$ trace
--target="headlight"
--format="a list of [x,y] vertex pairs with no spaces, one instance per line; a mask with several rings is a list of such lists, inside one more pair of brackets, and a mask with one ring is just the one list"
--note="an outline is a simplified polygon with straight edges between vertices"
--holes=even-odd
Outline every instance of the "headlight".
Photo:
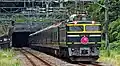
[[72,48],[71,51],[74,51],[76,49]]
[[4,38],[4,41],[7,41],[7,38]]

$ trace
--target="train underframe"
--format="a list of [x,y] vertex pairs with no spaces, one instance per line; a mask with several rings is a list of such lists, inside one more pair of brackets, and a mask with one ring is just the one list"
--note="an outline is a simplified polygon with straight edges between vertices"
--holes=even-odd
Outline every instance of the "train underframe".
[[87,45],[79,44],[75,44],[77,45],[74,44],[72,45],[64,46],[60,46],[57,48],[53,47],[55,48],[52,47],[38,46],[33,45],[35,46],[32,45],[31,48],[32,48],[39,51],[47,53],[51,55],[53,55],[59,57],[66,58],[70,60],[71,61],[88,61],[92,62],[96,61],[99,57],[99,50],[100,44],[85,44]]

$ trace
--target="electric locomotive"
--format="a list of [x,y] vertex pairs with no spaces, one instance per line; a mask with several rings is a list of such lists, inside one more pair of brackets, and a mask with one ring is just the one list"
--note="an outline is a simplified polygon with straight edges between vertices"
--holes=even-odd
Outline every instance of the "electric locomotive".
[[101,28],[101,24],[94,21],[92,21],[86,20],[86,16],[83,14],[78,14],[80,15],[75,15],[71,16],[69,20],[66,21],[68,22],[61,22],[50,26],[46,28],[36,32],[29,35],[30,36],[29,41],[30,47],[34,49],[36,49],[40,51],[54,55],[61,57],[67,58],[72,61],[96,61],[99,57],[99,50],[100,44],[97,43],[101,42],[101,32],[102,34]]

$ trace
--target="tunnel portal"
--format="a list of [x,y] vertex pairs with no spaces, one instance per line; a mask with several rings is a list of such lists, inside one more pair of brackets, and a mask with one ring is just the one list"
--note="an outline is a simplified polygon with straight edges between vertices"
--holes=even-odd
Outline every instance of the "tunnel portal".
[[12,35],[12,47],[20,47],[18,48],[24,47],[28,47],[29,46],[28,41],[29,36],[30,32],[14,32]]

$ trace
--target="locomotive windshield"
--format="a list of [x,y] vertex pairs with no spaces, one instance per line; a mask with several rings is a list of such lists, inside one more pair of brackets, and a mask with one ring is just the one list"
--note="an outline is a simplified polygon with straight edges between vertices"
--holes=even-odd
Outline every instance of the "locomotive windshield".
[[83,31],[83,26],[70,26],[68,30],[71,31]]
[[92,26],[94,25],[90,26],[86,26],[86,31],[100,31],[100,26],[96,26],[98,25],[94,26],[96,25]]

